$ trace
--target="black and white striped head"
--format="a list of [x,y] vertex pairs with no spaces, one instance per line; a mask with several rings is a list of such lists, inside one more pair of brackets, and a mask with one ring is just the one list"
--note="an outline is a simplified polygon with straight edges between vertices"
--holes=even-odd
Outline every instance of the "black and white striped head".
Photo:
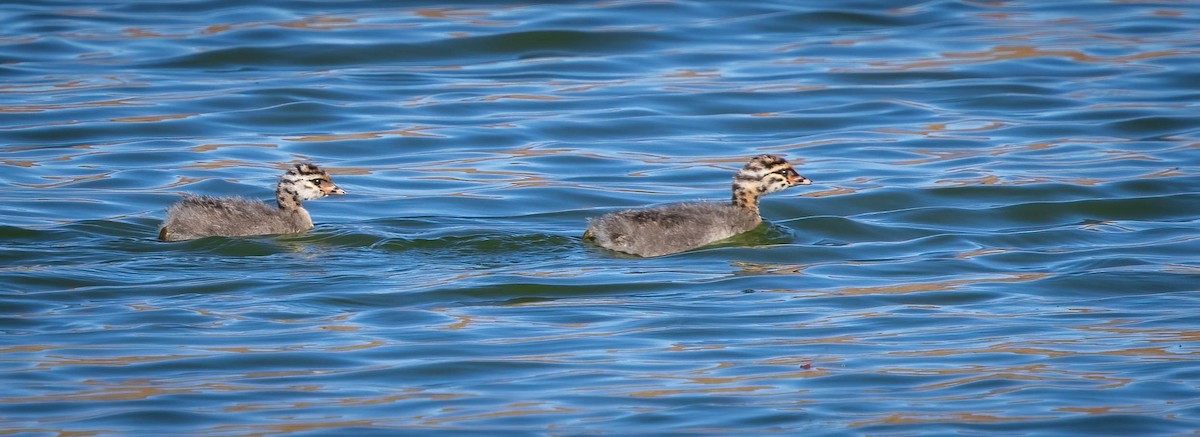
[[345,191],[334,184],[328,173],[314,164],[310,163],[299,163],[285,173],[281,178],[276,192],[297,201],[318,199],[333,194],[344,195]]
[[781,157],[774,155],[759,155],[754,157],[735,175],[733,183],[733,204],[757,209],[757,201],[760,196],[780,191],[798,185],[810,185],[811,181],[798,173],[788,162]]

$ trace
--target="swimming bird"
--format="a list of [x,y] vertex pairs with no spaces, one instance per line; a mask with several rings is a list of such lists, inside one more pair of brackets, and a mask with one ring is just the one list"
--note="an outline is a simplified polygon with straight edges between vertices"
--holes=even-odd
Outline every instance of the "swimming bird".
[[344,195],[345,191],[335,185],[326,171],[311,163],[300,163],[291,168],[279,179],[276,189],[277,208],[260,201],[237,197],[216,197],[185,194],[183,199],[169,207],[159,237],[162,241],[179,241],[214,236],[236,237],[257,235],[298,233],[313,228],[313,223],[309,214],[301,205],[301,201],[317,199],[333,194]]
[[764,195],[780,191],[793,186],[811,184],[810,180],[802,176],[783,158],[775,155],[759,155],[752,158],[734,177],[732,187],[732,201],[728,203],[704,202],[681,203],[652,208],[617,211],[590,220],[583,238],[607,249],[645,257],[661,256],[696,248],[755,229],[762,221],[759,210],[759,198]]

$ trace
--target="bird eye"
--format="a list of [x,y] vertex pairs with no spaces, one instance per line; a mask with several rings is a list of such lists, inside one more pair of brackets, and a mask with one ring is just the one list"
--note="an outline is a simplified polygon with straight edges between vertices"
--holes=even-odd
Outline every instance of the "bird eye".
[[319,179],[313,179],[312,182],[317,186],[321,186],[323,180]]

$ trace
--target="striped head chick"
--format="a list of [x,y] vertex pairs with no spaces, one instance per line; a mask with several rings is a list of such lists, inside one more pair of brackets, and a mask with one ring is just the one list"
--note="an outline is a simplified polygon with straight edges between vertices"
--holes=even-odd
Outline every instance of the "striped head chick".
[[764,195],[780,191],[798,185],[810,185],[811,181],[798,173],[791,164],[779,156],[763,154],[753,157],[734,177],[732,187],[732,201],[733,205],[753,211],[756,216],[759,212],[759,198]]
[[281,177],[276,190],[276,199],[280,209],[299,209],[301,201],[319,199],[333,194],[344,195],[345,191],[337,186],[326,171],[314,164],[305,162],[297,164]]

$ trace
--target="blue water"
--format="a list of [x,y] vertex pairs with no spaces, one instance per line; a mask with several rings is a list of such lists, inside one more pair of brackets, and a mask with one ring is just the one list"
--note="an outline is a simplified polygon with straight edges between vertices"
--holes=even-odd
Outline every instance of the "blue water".
[[[1200,426],[1200,44],[1200,5],[1185,1],[925,2],[774,2],[628,1],[523,3],[195,2],[24,2],[0,6],[0,250],[0,435],[502,435],[507,434],[1194,435]],[[623,257],[581,241],[587,218],[623,208],[729,196],[729,179],[750,155],[783,154],[815,183],[768,196],[761,206],[768,225],[708,248],[660,258]],[[184,192],[268,199],[282,170],[305,159],[326,167],[348,195],[305,203],[317,226],[307,234],[163,243],[155,240],[166,208]]]

